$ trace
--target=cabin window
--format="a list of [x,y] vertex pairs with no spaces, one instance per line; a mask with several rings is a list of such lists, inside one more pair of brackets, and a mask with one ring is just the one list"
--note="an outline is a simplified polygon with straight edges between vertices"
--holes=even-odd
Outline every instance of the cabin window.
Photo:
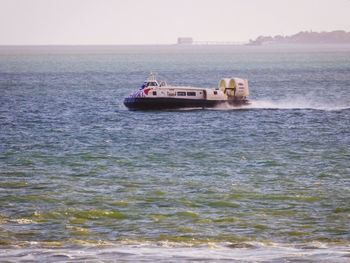
[[187,92],[187,96],[196,96],[196,92]]
[[217,95],[217,91],[212,92],[215,94],[213,95]]
[[177,96],[186,96],[186,92],[177,92]]
[[167,95],[170,96],[175,96],[176,94],[174,90],[173,89],[169,89],[171,90],[167,91]]
[[157,91],[153,91],[152,94],[152,95],[156,96],[157,95]]
[[148,82],[146,85],[146,87],[153,86],[158,86],[156,82]]

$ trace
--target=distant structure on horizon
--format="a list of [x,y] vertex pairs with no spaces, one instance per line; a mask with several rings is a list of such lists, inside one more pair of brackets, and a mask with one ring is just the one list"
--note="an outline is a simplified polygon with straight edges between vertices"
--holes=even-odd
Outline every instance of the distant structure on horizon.
[[193,38],[189,37],[179,37],[177,40],[177,44],[180,45],[192,45],[193,43]]
[[254,40],[250,40],[248,45],[258,45],[291,44],[350,44],[350,33],[342,30],[336,30],[338,31],[325,32],[303,31],[293,35],[287,36],[276,35],[275,37],[269,36],[259,36]]

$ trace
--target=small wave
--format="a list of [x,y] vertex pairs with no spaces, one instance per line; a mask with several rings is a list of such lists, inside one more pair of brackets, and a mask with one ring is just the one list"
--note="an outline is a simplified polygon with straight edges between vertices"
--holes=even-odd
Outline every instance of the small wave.
[[50,261],[60,259],[60,260],[93,261],[97,260],[108,261],[118,259],[120,260],[149,262],[160,261],[175,261],[190,262],[197,261],[216,262],[221,261],[242,262],[267,262],[302,261],[306,258],[311,261],[325,260],[328,262],[348,262],[350,252],[348,246],[332,246],[321,244],[314,244],[303,246],[294,246],[275,243],[265,244],[258,242],[248,242],[237,244],[221,244],[211,243],[201,246],[187,246],[167,244],[152,244],[148,243],[142,244],[109,244],[92,246],[88,245],[61,248],[33,247],[7,249],[1,252],[2,259],[6,261],[24,261],[29,259],[35,261]]

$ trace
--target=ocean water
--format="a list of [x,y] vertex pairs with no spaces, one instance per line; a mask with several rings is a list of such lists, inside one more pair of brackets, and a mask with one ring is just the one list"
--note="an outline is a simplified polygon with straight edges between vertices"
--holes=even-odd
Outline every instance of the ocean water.
[[[172,262],[192,261],[219,262],[350,262],[350,46],[286,46],[282,47],[186,46],[121,46],[114,47],[0,47],[0,262],[109,262],[113,261]],[[140,86],[150,71],[156,72],[159,78],[173,85],[215,87],[221,77],[235,76],[249,79],[251,105],[236,108],[225,105],[214,109],[184,109],[168,111],[128,111],[122,104],[123,98]]]

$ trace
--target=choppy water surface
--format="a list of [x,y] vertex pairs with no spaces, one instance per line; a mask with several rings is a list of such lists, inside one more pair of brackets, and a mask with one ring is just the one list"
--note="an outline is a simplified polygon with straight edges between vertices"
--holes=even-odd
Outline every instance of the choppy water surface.
[[[69,261],[76,260],[185,261],[189,260],[263,262],[299,261],[320,262],[349,262],[350,252],[350,47],[284,47],[278,48],[256,47],[129,47],[78,49],[24,49],[2,48],[0,54],[0,254],[4,261]],[[128,111],[122,104],[122,99],[140,85],[150,70],[156,71],[160,77],[175,85],[215,87],[220,77],[237,76],[250,79],[251,105],[239,109],[226,106],[208,110],[199,109],[140,112]]]

